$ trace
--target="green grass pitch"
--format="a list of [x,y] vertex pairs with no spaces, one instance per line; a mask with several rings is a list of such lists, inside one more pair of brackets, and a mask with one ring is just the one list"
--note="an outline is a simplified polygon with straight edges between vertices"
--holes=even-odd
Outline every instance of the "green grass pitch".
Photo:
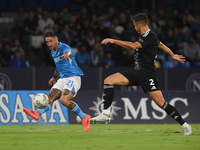
[[84,132],[82,124],[72,125],[4,125],[0,126],[0,150],[134,150],[132,149],[139,150],[200,150],[200,124],[191,124],[193,130],[193,134],[189,136],[183,136],[183,130],[181,126],[177,124],[91,124],[90,132]]

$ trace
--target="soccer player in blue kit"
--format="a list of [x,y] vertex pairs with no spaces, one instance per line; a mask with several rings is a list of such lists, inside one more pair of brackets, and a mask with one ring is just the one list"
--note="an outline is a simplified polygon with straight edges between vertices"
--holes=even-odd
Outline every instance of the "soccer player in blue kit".
[[[45,35],[45,40],[48,47],[51,51],[51,54],[54,60],[56,67],[53,77],[50,79],[48,83],[52,86],[53,85],[48,95],[49,100],[49,104],[46,108],[42,109],[38,109],[37,111],[33,110],[30,110],[26,108],[23,108],[23,110],[27,115],[32,117],[33,119],[38,120],[43,113],[49,110],[52,106],[54,101],[59,99],[60,97],[60,102],[81,118],[84,128],[85,133],[89,130],[90,126],[90,115],[83,113],[79,106],[74,102],[70,100],[74,97],[75,97],[76,93],[77,93],[81,86],[81,78],[83,74],[82,70],[78,67],[74,57],[73,51],[72,51],[71,47],[66,44],[59,42],[57,37],[54,31],[47,31]],[[59,77],[61,78],[57,80],[58,76]]]

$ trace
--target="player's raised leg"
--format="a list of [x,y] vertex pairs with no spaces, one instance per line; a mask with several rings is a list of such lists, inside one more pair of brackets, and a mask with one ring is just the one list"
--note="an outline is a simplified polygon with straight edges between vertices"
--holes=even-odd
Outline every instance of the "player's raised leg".
[[185,122],[179,113],[175,108],[175,107],[166,102],[165,101],[161,91],[160,90],[156,91],[148,92],[151,97],[155,102],[158,106],[164,110],[165,110],[166,113],[180,124],[184,130],[184,135],[191,135],[192,133],[192,129],[190,125]]
[[52,106],[54,101],[60,98],[61,94],[61,91],[58,89],[51,89],[49,95],[48,94],[49,102],[48,106],[43,109],[38,109],[37,111],[28,109],[27,108],[23,108],[23,111],[29,116],[36,120],[36,121],[39,120],[39,119],[41,115],[49,110],[50,110],[51,106]]
[[110,109],[110,107],[114,98],[114,93],[115,95],[114,89],[114,85],[118,85],[125,86],[129,84],[129,83],[128,79],[124,77],[121,73],[116,73],[114,74],[109,76],[104,80],[104,84],[103,88],[104,92],[103,93],[104,105],[104,109],[101,114],[100,114],[97,116],[90,119],[90,121],[94,123],[105,122],[105,121],[108,122],[112,119]]
[[75,93],[68,90],[69,89],[64,89],[63,94],[60,99],[60,101],[63,105],[67,107],[73,112],[81,118],[84,128],[84,131],[87,132],[89,130],[90,126],[90,115],[83,113],[79,106],[74,102],[70,100],[74,97]]

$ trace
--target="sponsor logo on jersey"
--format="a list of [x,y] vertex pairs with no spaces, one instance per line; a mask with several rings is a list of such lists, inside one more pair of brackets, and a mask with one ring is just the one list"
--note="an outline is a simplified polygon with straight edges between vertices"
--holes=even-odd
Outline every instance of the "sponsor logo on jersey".
[[63,59],[60,57],[56,57],[58,58],[54,58],[54,61],[55,63]]

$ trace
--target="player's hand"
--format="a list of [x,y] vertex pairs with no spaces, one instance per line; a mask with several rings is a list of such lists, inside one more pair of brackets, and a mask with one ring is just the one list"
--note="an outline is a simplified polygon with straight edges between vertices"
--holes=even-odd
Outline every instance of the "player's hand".
[[48,82],[49,85],[52,86],[56,83],[56,79],[52,77]]
[[113,39],[105,38],[107,39],[104,39],[101,43],[106,45],[107,44],[113,44],[115,40]]
[[182,55],[178,55],[176,54],[171,57],[171,58],[181,63],[184,63],[185,61],[185,57]]
[[63,54],[61,57],[61,58],[66,59],[68,59],[69,56],[67,54]]

